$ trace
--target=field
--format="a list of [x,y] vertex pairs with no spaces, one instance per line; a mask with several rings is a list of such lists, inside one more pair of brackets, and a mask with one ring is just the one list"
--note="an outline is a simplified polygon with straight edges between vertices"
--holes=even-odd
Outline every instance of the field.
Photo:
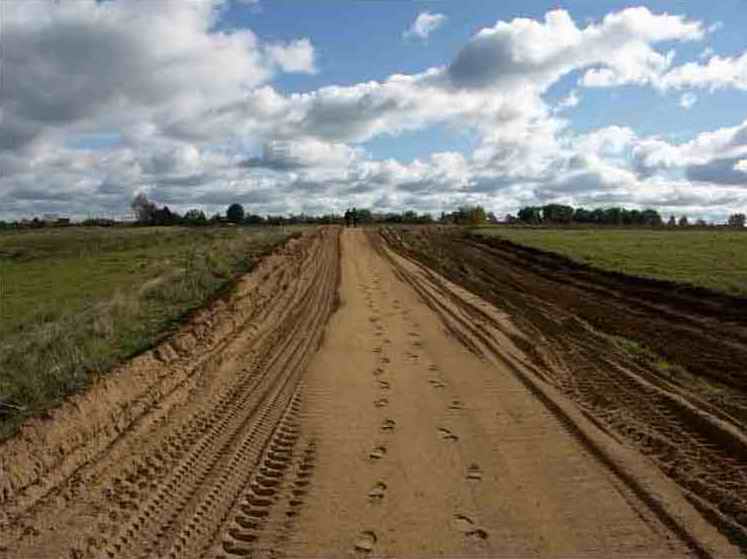
[[480,229],[482,235],[495,236],[523,245],[561,254],[574,260],[604,269],[636,276],[655,278],[680,282],[747,297],[747,231],[694,229],[681,231],[672,230],[600,229],[553,229],[501,227]]
[[74,228],[0,233],[0,372],[0,438],[10,433],[23,418],[39,413],[57,404],[66,396],[87,386],[91,379],[117,362],[148,347],[163,333],[176,325],[184,314],[202,304],[226,285],[235,274],[250,270],[256,259],[287,238],[280,230],[233,228]]
[[[568,259],[456,227],[402,227],[390,228],[316,227],[262,259],[224,295],[194,312],[151,348],[124,362],[91,389],[24,423],[19,435],[0,443],[0,557],[152,558],[311,557],[735,557],[747,551],[747,313],[745,299],[719,292],[604,272]],[[178,251],[186,236],[157,250],[151,239],[153,273],[140,276],[131,289],[180,289],[192,261],[219,254],[218,247],[237,242],[241,253],[258,245],[247,230],[247,237],[206,241],[193,259]],[[195,266],[209,275],[214,266]]]

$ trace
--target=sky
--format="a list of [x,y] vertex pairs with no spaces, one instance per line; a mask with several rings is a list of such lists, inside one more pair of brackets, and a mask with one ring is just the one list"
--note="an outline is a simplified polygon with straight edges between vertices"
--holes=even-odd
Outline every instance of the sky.
[[657,208],[663,213],[720,221],[747,206],[747,0],[626,2],[607,0],[542,1],[416,0],[1,0],[0,5],[0,220],[45,215],[123,217],[137,192],[180,212],[196,207],[212,214],[237,201],[253,214],[330,213],[356,206],[383,212],[410,209],[438,214],[465,204],[479,204],[501,216],[525,206],[560,203],[589,207]]

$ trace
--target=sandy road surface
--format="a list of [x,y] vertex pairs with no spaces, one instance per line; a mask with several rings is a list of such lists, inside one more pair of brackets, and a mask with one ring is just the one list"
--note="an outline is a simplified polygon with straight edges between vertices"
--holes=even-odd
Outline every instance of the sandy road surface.
[[[561,556],[685,556],[698,553],[696,541],[719,553],[736,553],[681,500],[672,484],[651,474],[647,466],[600,435],[581,417],[564,415],[562,397],[547,393],[560,401],[557,408],[548,407],[524,381],[518,370],[524,358],[503,334],[489,327],[492,321],[510,330],[510,319],[452,284],[433,284],[427,271],[379,246],[379,252],[362,232],[346,231],[342,245],[341,307],[329,325],[325,343],[307,373],[303,423],[308,437],[316,441],[318,452],[315,475],[297,528],[282,548],[291,556],[361,553],[395,557],[468,556],[556,557]],[[277,549],[275,540],[260,541],[257,550]],[[505,360],[492,355],[490,343],[501,347]],[[670,511],[654,506],[661,500],[669,501]]]
[[[693,509],[673,482],[639,454],[604,433],[543,377],[512,340],[522,338],[509,316],[416,263],[389,250],[375,232],[325,230],[296,242],[266,261],[240,286],[236,297],[198,317],[187,333],[122,369],[90,395],[65,406],[54,420],[29,425],[20,437],[0,447],[1,557],[161,557],[434,556],[609,557],[736,556],[738,552]],[[340,307],[333,316],[339,283]]]

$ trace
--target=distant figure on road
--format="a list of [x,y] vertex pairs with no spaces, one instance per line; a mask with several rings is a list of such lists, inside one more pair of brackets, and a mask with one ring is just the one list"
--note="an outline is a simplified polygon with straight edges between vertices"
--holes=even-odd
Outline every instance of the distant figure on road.
[[356,208],[354,207],[351,212],[351,216],[353,227],[357,227],[358,221],[358,212]]
[[349,209],[345,211],[344,218],[346,227],[350,227],[351,225],[352,215],[350,209]]

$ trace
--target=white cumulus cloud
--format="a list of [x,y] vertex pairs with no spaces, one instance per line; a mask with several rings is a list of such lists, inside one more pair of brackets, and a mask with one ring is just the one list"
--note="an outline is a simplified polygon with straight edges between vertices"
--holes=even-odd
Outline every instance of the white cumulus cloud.
[[697,102],[698,98],[696,94],[690,93],[684,93],[680,98],[679,104],[683,109],[688,110],[694,106]]
[[426,11],[419,14],[415,20],[409,28],[403,32],[403,38],[408,39],[415,39],[426,40],[429,36],[432,33],[445,24],[447,20],[447,16],[439,13],[431,13]]

